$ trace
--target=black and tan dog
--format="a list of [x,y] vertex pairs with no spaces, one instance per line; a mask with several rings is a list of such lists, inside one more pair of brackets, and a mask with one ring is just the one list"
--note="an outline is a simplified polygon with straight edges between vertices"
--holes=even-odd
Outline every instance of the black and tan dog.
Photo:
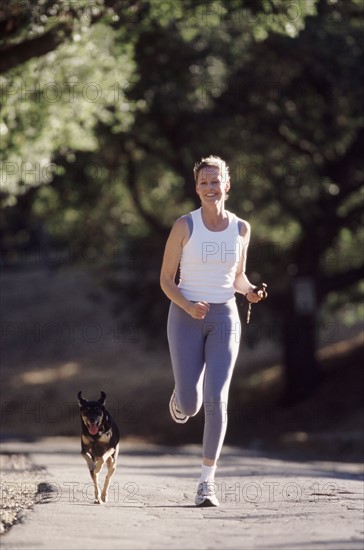
[[[78,394],[78,401],[80,408],[80,414],[82,427],[81,440],[81,453],[86,461],[94,484],[95,494],[95,503],[100,504],[107,501],[108,488],[112,477],[116,469],[116,464],[119,448],[119,431],[118,426],[104,406],[106,398],[106,394],[101,390],[101,398],[96,401],[88,401],[82,397],[81,390]],[[98,477],[105,462],[106,462],[108,470],[102,492],[98,483]]]

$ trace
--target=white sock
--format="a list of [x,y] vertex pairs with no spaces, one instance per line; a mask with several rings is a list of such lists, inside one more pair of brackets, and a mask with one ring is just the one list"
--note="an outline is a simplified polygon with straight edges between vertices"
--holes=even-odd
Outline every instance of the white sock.
[[214,482],[215,471],[216,471],[217,466],[207,466],[203,464],[202,463],[202,468],[201,472],[200,483],[207,482]]

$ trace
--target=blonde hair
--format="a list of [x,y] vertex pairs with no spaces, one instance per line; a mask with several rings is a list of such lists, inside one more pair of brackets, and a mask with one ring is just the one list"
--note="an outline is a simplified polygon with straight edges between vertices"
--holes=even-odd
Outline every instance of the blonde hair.
[[221,174],[223,174],[226,179],[226,183],[230,181],[229,167],[225,161],[219,157],[214,155],[210,155],[210,156],[202,158],[200,161],[195,163],[193,170],[194,175],[195,183],[197,183],[198,176],[200,172],[203,168],[210,167],[214,167],[219,168]]

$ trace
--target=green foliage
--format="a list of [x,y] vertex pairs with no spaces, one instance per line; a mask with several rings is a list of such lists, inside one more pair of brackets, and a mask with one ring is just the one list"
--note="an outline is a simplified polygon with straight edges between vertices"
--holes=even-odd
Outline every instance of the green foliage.
[[99,122],[110,126],[113,131],[126,131],[133,121],[134,104],[130,105],[125,101],[125,89],[128,85],[133,69],[133,63],[127,47],[116,56],[113,50],[115,32],[100,22],[98,25],[87,29],[81,34],[74,34],[72,42],[64,44],[56,50],[39,59],[34,59],[2,76],[0,82],[5,100],[3,109],[2,128],[3,147],[6,152],[5,181],[3,181],[3,192],[9,191],[10,198],[18,191],[25,192],[24,186],[49,183],[55,170],[53,155],[58,154],[66,157],[71,165],[76,151],[98,151],[99,145],[96,129]]
[[54,242],[109,243],[147,243],[159,259],[168,229],[178,216],[197,205],[191,167],[202,155],[213,153],[226,158],[230,165],[232,185],[228,207],[253,224],[253,245],[262,251],[252,262],[252,271],[266,273],[281,299],[295,275],[310,275],[316,280],[320,300],[330,293],[352,288],[360,277],[364,258],[356,252],[362,239],[359,232],[364,169],[362,161],[364,116],[362,101],[362,83],[364,79],[363,10],[361,1],[247,1],[123,2],[99,0],[90,10],[89,3],[26,2],[23,13],[16,12],[16,2],[9,2],[8,13],[14,20],[14,32],[4,38],[6,48],[53,31],[59,41],[50,52],[30,58],[0,75],[3,109],[0,130],[3,142],[3,168],[2,195],[6,208],[4,224],[26,210],[30,225],[40,220]]

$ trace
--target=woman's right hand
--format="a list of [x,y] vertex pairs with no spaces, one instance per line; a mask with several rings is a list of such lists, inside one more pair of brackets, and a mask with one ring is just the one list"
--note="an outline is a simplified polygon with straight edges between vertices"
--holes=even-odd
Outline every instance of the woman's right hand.
[[195,303],[191,302],[189,307],[188,309],[188,313],[195,319],[200,320],[204,319],[210,308],[208,302],[203,301],[201,302],[197,302]]

